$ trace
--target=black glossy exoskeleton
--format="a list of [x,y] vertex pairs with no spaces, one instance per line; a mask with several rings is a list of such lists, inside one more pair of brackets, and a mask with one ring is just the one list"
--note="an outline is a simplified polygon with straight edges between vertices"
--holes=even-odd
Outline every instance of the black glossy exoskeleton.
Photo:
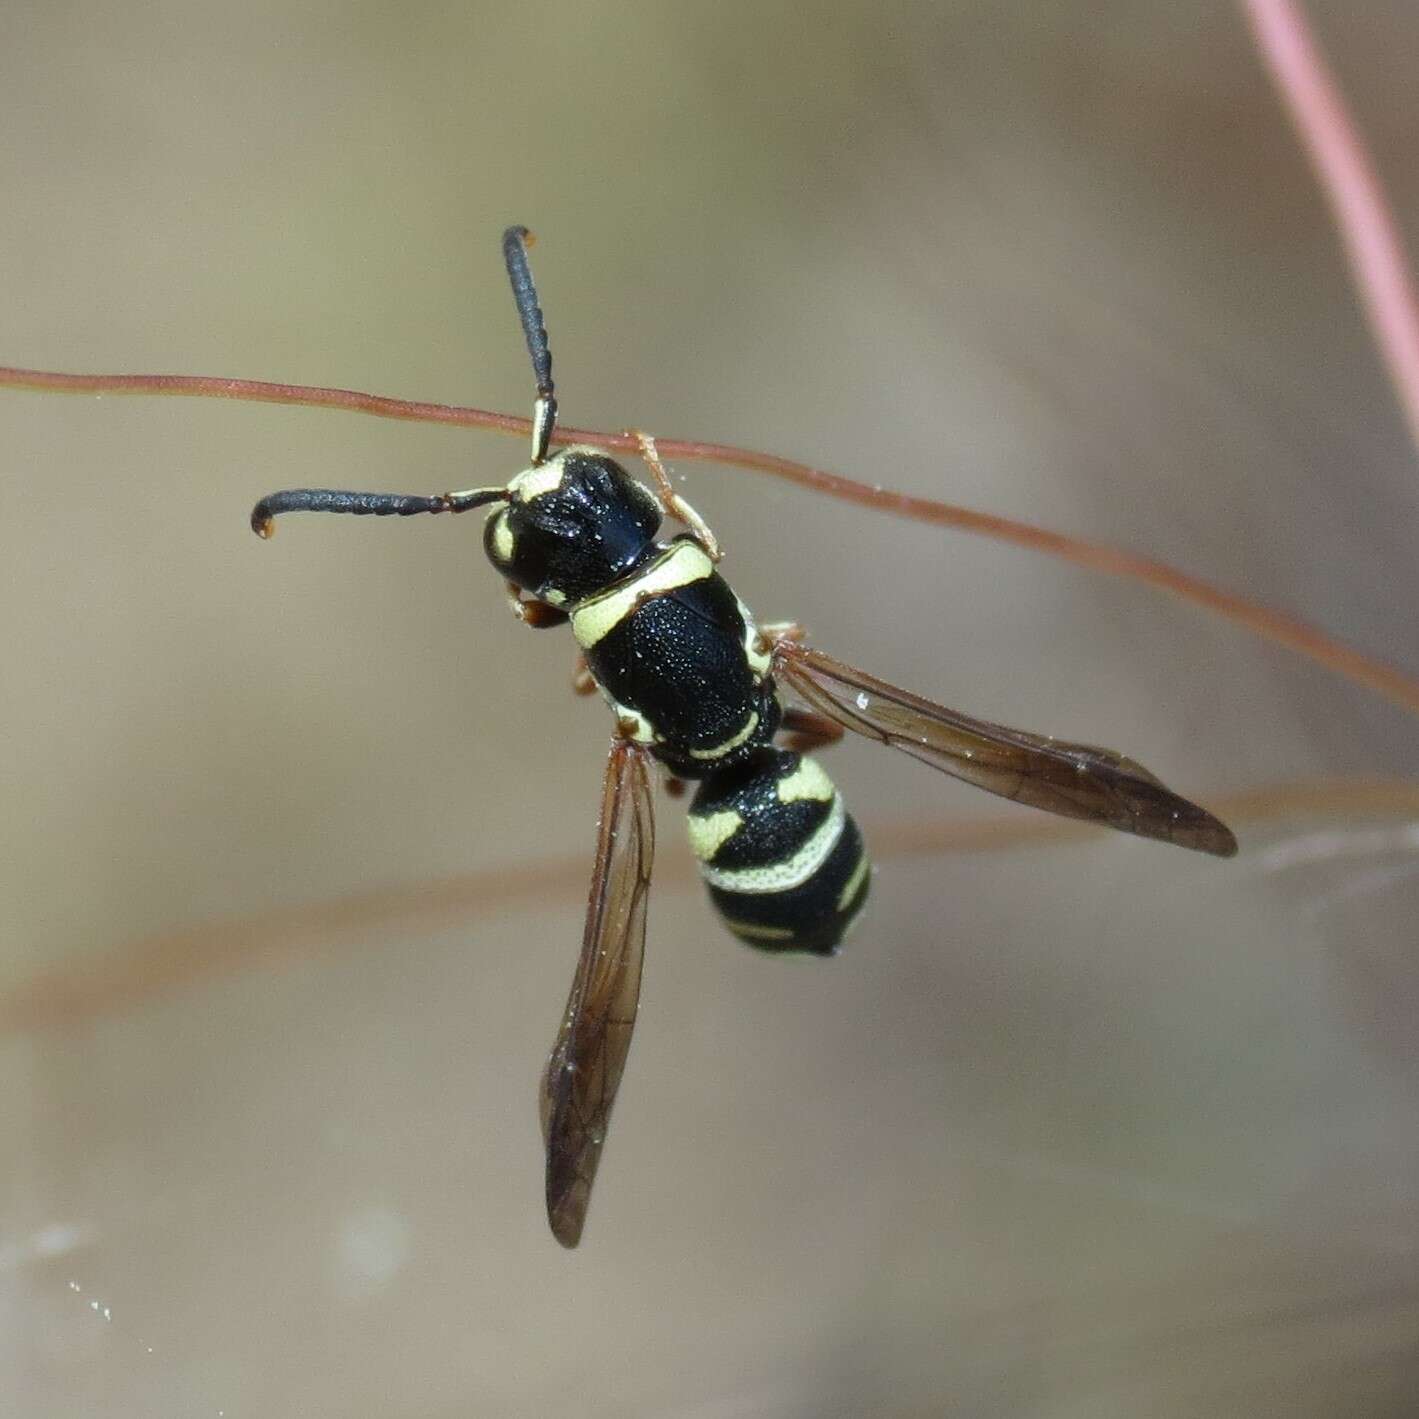
[[[515,614],[534,627],[570,623],[590,678],[615,713],[583,945],[564,1019],[542,1081],[542,1118],[547,1151],[546,1202],[553,1232],[565,1246],[577,1243],[637,1011],[654,840],[648,761],[657,759],[674,778],[700,781],[687,816],[691,843],[715,906],[732,933],[762,950],[833,954],[865,904],[872,875],[861,834],[821,765],[796,749],[855,731],[994,793],[1048,811],[1225,857],[1237,850],[1231,833],[1206,811],[1172,793],[1136,762],[1110,751],[1045,738],[980,721],[915,696],[801,644],[796,626],[763,632],[716,569],[719,546],[696,512],[675,493],[648,436],[638,437],[657,490],[653,494],[600,449],[575,444],[549,456],[556,420],[550,351],[526,255],[528,232],[516,226],[504,234],[504,256],[537,381],[530,465],[505,485],[430,496],[293,489],[262,499],[251,516],[255,531],[269,537],[276,514],[298,510],[380,515],[455,512],[490,505],[483,545],[508,586]],[[690,529],[668,541],[657,540],[665,513]],[[786,687],[803,705],[784,709],[779,695]],[[780,729],[792,732],[794,748],[775,747]]]

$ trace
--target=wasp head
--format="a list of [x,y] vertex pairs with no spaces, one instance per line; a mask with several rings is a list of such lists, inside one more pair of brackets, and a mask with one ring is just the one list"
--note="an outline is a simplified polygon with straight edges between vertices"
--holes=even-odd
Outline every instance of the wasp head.
[[653,551],[662,514],[653,496],[609,456],[589,447],[571,446],[540,465],[526,469],[508,484],[506,504],[494,511],[485,524],[484,543],[488,557],[500,575],[538,599],[558,608],[572,606],[630,573]]

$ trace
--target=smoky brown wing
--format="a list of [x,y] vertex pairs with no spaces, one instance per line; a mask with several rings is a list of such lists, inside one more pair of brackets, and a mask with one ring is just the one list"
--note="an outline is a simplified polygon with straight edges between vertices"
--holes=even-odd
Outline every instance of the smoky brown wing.
[[578,1245],[609,1119],[630,1046],[640,993],[647,907],[654,849],[653,804],[645,750],[621,738],[612,745],[605,774],[597,845],[582,948],[563,1020],[541,1084],[541,1114],[546,1153],[546,1203],[551,1230],[565,1247]]
[[942,771],[1002,797],[1063,816],[1100,823],[1125,832],[1224,857],[1234,855],[1238,846],[1231,832],[1207,811],[1168,790],[1154,775],[1130,758],[1109,750],[1052,739],[974,719],[907,692],[813,649],[782,639],[774,649],[774,673],[809,706],[854,732],[895,747]]

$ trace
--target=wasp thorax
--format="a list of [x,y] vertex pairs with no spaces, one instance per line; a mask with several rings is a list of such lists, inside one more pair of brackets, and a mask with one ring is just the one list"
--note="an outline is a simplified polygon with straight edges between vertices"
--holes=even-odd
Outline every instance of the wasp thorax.
[[653,552],[662,514],[653,496],[610,457],[591,448],[571,447],[539,466],[526,469],[509,483],[509,500],[489,517],[484,530],[485,551],[500,575],[552,606],[573,605],[634,571]]

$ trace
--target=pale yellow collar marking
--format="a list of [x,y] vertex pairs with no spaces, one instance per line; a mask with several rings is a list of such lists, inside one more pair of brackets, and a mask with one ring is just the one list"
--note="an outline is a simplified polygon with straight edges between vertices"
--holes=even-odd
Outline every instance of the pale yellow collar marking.
[[620,623],[643,600],[658,593],[669,591],[713,575],[713,565],[702,549],[694,542],[680,541],[672,544],[665,553],[641,572],[580,604],[572,614],[572,628],[576,639],[584,650],[589,650]]

